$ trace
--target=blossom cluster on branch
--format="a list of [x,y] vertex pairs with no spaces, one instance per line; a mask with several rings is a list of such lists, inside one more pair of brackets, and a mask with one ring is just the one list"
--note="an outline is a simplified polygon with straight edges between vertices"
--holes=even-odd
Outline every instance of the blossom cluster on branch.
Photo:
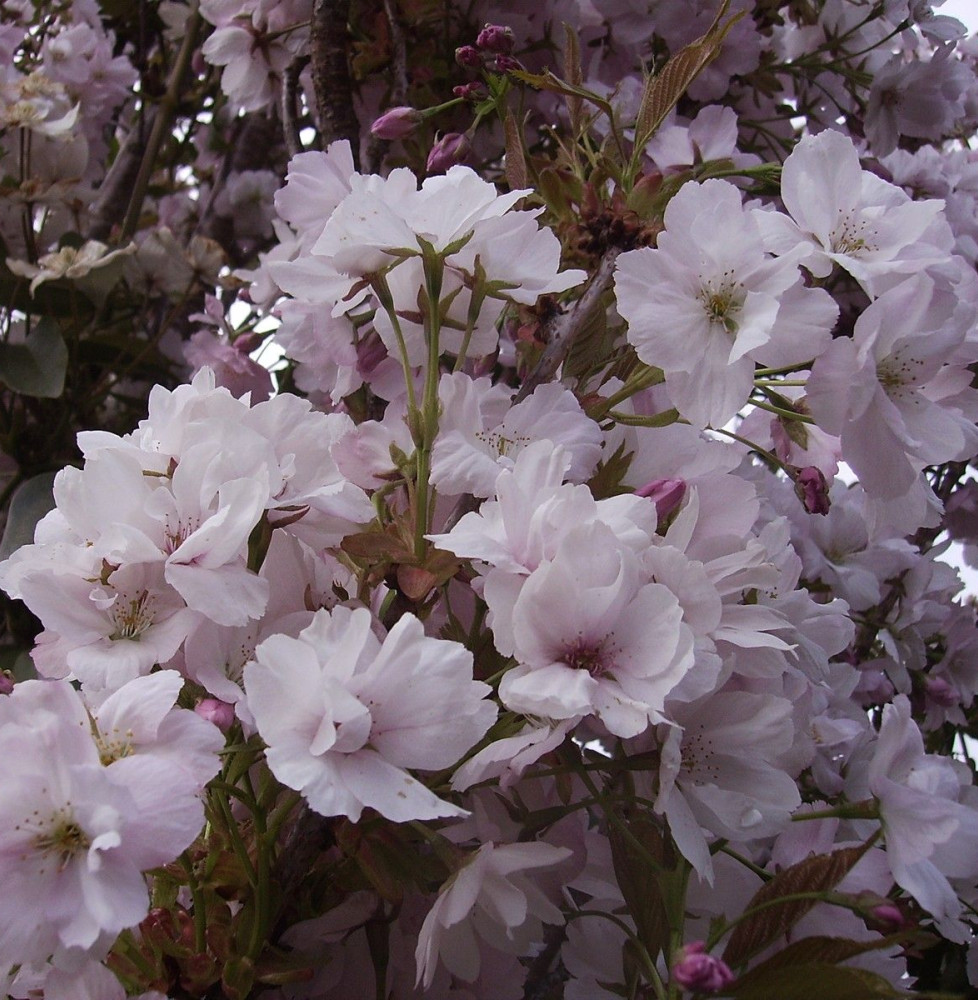
[[978,150],[978,46],[936,0],[496,0],[166,0],[133,8],[110,0],[0,0],[0,508],[6,520],[0,552],[6,623],[0,654],[0,997],[42,1000],[409,1000],[628,1000],[967,997],[978,992],[978,624],[948,550],[978,565]]

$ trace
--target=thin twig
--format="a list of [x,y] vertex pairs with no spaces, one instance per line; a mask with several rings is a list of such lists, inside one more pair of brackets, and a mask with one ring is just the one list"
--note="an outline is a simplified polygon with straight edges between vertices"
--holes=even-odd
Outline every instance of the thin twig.
[[309,56],[299,56],[285,69],[280,106],[284,139],[290,159],[304,151],[298,123],[299,111],[299,77],[309,61]]
[[403,28],[398,18],[393,0],[384,0],[384,8],[389,28],[392,48],[392,58],[391,63],[394,77],[390,103],[393,107],[403,105],[406,99],[409,85],[407,62],[407,49],[405,36]]
[[[383,5],[389,29],[391,48],[391,67],[393,78],[388,104],[391,108],[406,104],[409,84],[407,61],[407,45],[403,27],[398,17],[394,0],[384,0]],[[389,146],[390,142],[371,135],[368,141],[365,155],[366,171],[372,173],[379,173],[385,152]]]
[[183,91],[184,79],[190,66],[202,20],[195,0],[186,21],[184,38],[171,71],[166,91],[159,103],[129,202],[120,237],[120,244],[128,243],[137,229],[144,199],[164,141],[172,133],[171,125]]
[[[112,164],[98,188],[98,193],[90,212],[89,238],[104,241],[108,238],[114,225],[123,217],[128,198],[135,185],[136,179],[145,150],[145,129],[134,127],[125,137]],[[155,119],[157,109],[148,107],[144,116]]]
[[524,381],[514,400],[514,405],[528,397],[537,386],[551,379],[568,353],[579,331],[590,312],[600,300],[610,282],[617,257],[622,251],[620,247],[610,247],[603,255],[589,285],[569,311],[559,316],[553,324],[547,345],[538,363]]

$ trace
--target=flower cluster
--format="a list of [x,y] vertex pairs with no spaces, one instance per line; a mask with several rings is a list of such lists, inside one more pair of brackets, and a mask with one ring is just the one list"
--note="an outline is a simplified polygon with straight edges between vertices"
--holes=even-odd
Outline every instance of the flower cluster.
[[0,996],[17,1000],[330,1000],[342,998],[807,998],[943,995],[978,982],[978,800],[972,739],[978,711],[978,622],[948,553],[952,539],[975,562],[978,441],[978,162],[966,139],[978,123],[978,52],[960,24],[924,2],[684,0],[445,4],[231,0],[163,3],[110,33],[94,0],[49,5],[0,0],[0,157],[3,161],[0,373],[1,587],[10,600],[0,682]]

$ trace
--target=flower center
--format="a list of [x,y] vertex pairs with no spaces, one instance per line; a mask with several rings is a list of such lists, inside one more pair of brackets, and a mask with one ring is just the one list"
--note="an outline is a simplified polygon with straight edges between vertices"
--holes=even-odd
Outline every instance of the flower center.
[[562,660],[566,665],[575,669],[584,670],[597,679],[607,673],[613,666],[613,660],[603,642],[599,643],[578,637],[577,641],[563,651]]
[[148,591],[144,590],[132,598],[126,598],[120,594],[113,608],[113,618],[116,628],[110,636],[110,640],[137,640],[141,634],[150,628],[154,623],[154,617],[151,598]]
[[506,456],[513,448],[521,448],[529,442],[531,438],[521,435],[513,438],[507,437],[497,431],[477,431],[475,437],[485,444],[491,451],[495,451],[501,457]]
[[66,807],[53,814],[46,829],[35,836],[33,846],[45,859],[53,857],[56,861],[59,871],[63,871],[71,861],[75,855],[88,849],[91,843],[87,835],[74,819]]
[[847,216],[832,234],[830,246],[830,250],[835,253],[848,254],[855,254],[864,250],[874,251],[878,249],[873,241],[876,235],[874,230],[869,229],[865,221],[853,219]]
[[740,327],[736,318],[742,308],[744,299],[743,287],[733,279],[731,272],[726,272],[717,286],[709,282],[700,290],[700,296],[707,319],[711,326],[721,326],[729,335],[735,335]]

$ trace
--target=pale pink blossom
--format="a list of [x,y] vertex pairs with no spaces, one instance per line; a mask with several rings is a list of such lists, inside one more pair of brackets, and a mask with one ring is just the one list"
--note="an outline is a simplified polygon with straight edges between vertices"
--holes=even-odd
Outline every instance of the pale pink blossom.
[[540,938],[543,924],[563,924],[563,914],[534,884],[526,872],[555,865],[572,854],[567,848],[534,842],[497,845],[487,841],[446,884],[424,922],[416,949],[417,983],[430,986],[439,960],[458,978],[471,982],[477,978],[480,968],[478,937],[506,953],[525,954]]
[[435,770],[451,766],[479,740],[495,719],[496,707],[484,699],[490,688],[472,679],[472,655],[457,643],[426,637],[420,622],[412,614],[402,617],[382,642],[374,635],[372,617],[367,610],[338,607],[331,613],[322,609],[297,639],[281,635],[268,638],[257,647],[254,661],[245,666],[244,679],[249,707],[265,742],[268,765],[281,782],[300,791],[314,810],[326,816],[345,815],[356,821],[367,806],[396,821],[465,815],[465,810],[436,796],[405,769]]

